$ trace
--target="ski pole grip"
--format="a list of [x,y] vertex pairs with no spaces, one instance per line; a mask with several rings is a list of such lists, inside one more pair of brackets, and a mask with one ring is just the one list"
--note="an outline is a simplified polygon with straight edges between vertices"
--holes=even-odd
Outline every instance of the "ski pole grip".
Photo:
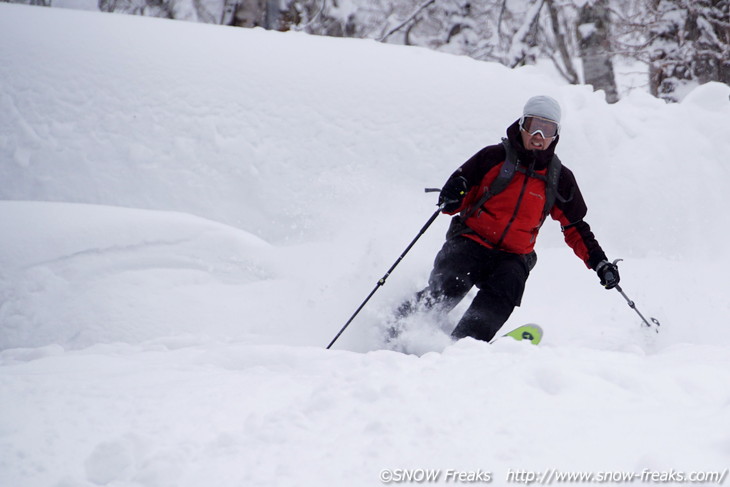
[[430,193],[439,192],[442,190],[439,188],[424,188],[424,192],[426,193]]

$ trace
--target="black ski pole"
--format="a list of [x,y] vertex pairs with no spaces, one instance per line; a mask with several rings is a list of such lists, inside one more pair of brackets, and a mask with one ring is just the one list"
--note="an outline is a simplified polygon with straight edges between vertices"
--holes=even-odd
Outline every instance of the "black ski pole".
[[379,288],[384,285],[385,281],[404,257],[416,243],[418,239],[422,236],[439,215],[443,208],[443,204],[438,208],[411,242],[381,279],[379,280],[374,288],[345,324],[329,344],[326,348],[330,349],[340,336],[345,330],[364,307],[366,304]]
[[[615,288],[624,298],[627,302],[630,308],[634,310],[639,316],[642,320],[645,325],[649,328],[653,328],[657,334],[659,331],[658,326],[661,326],[660,322],[655,318],[651,316],[651,322],[657,326],[653,327],[636,307],[634,301],[630,299],[619,285],[616,285]],[[615,265],[623,259],[617,259],[612,263]]]
[[658,326],[660,326],[660,322],[655,318],[651,316],[651,322],[657,326],[653,327],[652,326],[637,308],[633,300],[632,300],[627,296],[619,285],[616,285],[615,289],[622,295],[627,302],[630,308],[632,308],[639,316],[647,327],[652,328],[658,333],[659,331]]

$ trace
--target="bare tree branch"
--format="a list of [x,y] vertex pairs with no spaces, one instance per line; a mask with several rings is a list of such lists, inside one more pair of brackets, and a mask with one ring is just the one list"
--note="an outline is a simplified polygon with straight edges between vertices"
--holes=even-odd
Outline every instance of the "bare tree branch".
[[415,18],[424,10],[432,4],[435,3],[435,0],[427,0],[416,9],[408,18],[392,29],[379,39],[380,42],[384,42],[389,37],[409,23]]

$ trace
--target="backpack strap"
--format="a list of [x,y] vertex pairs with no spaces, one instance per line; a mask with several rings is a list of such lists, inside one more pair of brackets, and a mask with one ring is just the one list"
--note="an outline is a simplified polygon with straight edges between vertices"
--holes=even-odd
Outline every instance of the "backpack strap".
[[558,196],[558,184],[562,168],[562,163],[556,154],[553,155],[548,167],[546,186],[546,197],[542,221],[543,223],[550,213]]
[[506,157],[498,175],[492,183],[486,190],[478,202],[462,212],[460,216],[463,222],[467,220],[493,196],[503,191],[509,184],[513,178],[517,167],[517,156],[516,152],[509,142],[507,138],[502,138],[502,143],[506,152]]

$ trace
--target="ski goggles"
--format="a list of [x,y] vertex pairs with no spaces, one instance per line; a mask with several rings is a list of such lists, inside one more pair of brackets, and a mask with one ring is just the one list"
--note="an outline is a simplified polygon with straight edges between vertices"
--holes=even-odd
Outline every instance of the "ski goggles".
[[556,137],[559,133],[559,125],[557,122],[544,118],[533,116],[523,116],[520,120],[520,128],[531,135],[535,135],[539,132],[543,138],[547,139]]

